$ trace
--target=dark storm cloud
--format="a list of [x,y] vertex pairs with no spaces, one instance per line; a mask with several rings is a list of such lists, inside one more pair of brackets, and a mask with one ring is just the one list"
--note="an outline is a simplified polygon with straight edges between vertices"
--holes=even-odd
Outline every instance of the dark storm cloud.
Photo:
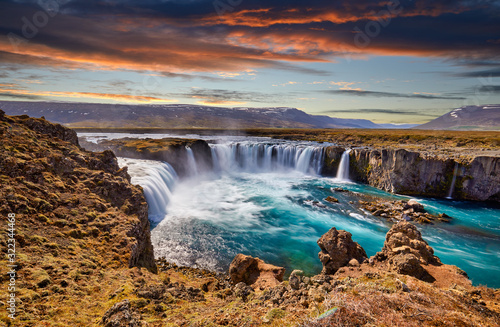
[[455,76],[467,78],[481,78],[496,77],[500,77],[500,67],[493,69],[487,70],[473,71],[455,74]]
[[[296,0],[241,1],[239,5],[230,5],[227,0],[157,1],[132,1],[60,0],[61,5],[51,12],[52,16],[29,37],[22,33],[27,21],[33,22],[33,17],[43,11],[37,1],[1,1],[0,7],[0,63],[70,68],[142,71],[157,71],[169,76],[187,71],[196,72],[241,71],[250,68],[274,68],[326,76],[328,72],[302,67],[296,63],[329,61],[337,57],[370,54],[395,55],[413,55],[427,57],[440,57],[458,62],[494,62],[500,59],[500,28],[499,1],[487,0],[471,1],[455,1],[405,0],[389,2],[359,1],[316,1],[312,4]],[[26,42],[11,43],[13,34],[24,38]],[[370,27],[378,24],[379,32],[370,35]]]
[[484,93],[491,93],[500,94],[500,85],[484,85],[478,88],[478,90],[479,92]]
[[438,99],[449,100],[465,100],[465,97],[455,96],[454,95],[448,96],[444,96],[428,94],[412,93],[405,93],[383,92],[375,91],[353,90],[324,90],[319,92],[331,94],[336,95],[344,95],[355,96],[370,97],[393,98],[408,98],[423,99],[434,100]]

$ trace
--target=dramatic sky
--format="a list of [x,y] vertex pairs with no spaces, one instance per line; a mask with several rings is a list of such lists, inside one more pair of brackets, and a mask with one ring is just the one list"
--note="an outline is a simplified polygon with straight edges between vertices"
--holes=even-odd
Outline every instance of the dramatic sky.
[[61,101],[158,104],[163,103],[186,103],[222,106],[295,107],[310,113],[346,118],[367,118],[376,122],[423,123],[463,105],[500,103],[500,0],[400,0],[389,1],[349,0],[158,0],[0,0],[0,100],[31,101]]

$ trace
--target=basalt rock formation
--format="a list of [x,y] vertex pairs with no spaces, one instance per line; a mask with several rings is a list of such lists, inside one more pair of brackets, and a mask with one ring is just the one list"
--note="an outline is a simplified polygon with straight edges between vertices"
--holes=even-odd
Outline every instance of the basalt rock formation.
[[325,148],[324,152],[323,161],[323,167],[321,173],[326,176],[335,176],[337,172],[340,162],[342,155],[346,149],[342,147],[333,146]]
[[[493,201],[500,202],[500,157],[493,157],[479,156],[458,162],[452,159],[444,159],[402,149],[353,149],[350,154],[350,180],[361,182],[388,192],[416,196],[447,197],[451,188],[453,199],[481,201]],[[328,147],[325,151],[325,165],[323,173],[334,176],[340,160],[341,148],[335,147]]]

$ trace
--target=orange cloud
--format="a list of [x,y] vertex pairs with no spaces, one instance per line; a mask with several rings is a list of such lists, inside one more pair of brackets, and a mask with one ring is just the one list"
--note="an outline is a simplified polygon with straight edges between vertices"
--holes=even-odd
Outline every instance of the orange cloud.
[[71,92],[49,91],[31,91],[27,90],[13,89],[9,87],[5,88],[0,83],[0,93],[5,93],[14,95],[25,96],[37,96],[51,98],[55,97],[72,98],[101,99],[108,100],[112,100],[121,102],[132,103],[157,103],[176,102],[177,100],[157,98],[158,97],[139,96],[120,94],[97,93],[89,92]]
[[350,22],[355,22],[369,20],[384,20],[396,16],[404,17],[425,16],[435,17],[447,13],[452,13],[457,14],[469,10],[469,9],[463,6],[446,6],[446,4],[434,3],[430,8],[427,3],[421,5],[417,3],[415,8],[411,9],[404,8],[397,2],[389,2],[371,5],[361,4],[346,5],[346,8],[333,9],[331,8],[321,8],[317,9],[305,8],[295,8],[284,10],[277,8],[270,8],[254,10],[243,10],[225,13],[222,15],[213,14],[201,19],[204,25],[217,25],[222,24],[232,26],[265,27],[269,27],[273,25],[284,24],[292,25],[330,22],[336,24],[344,24]]

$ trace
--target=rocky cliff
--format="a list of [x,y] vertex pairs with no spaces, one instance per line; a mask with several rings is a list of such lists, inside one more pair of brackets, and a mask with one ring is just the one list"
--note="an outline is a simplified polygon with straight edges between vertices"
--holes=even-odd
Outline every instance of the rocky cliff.
[[[95,153],[85,151],[79,147],[76,132],[42,119],[36,119],[26,116],[10,117],[0,112],[0,217],[7,217],[9,213],[15,214],[17,294],[19,318],[27,323],[32,320],[39,322],[54,320],[51,308],[55,302],[61,307],[59,320],[63,326],[66,315],[74,315],[75,307],[72,303],[78,299],[80,310],[90,309],[93,297],[105,297],[104,286],[100,286],[103,280],[108,280],[109,270],[133,267],[145,268],[152,272],[157,271],[150,238],[149,223],[147,215],[148,207],[140,187],[132,185],[126,170],[119,168],[115,155],[110,151]],[[1,250],[5,258],[8,242],[6,233],[0,233]],[[2,265],[0,279],[3,290],[7,280],[6,265]],[[5,302],[6,291],[0,297]],[[38,303],[36,309],[33,303]]]
[[[425,155],[420,153],[403,149],[384,149],[380,150],[363,148],[365,149],[353,149],[350,154],[350,179],[390,192],[407,195],[437,197],[443,198],[449,196],[450,189],[454,189],[451,196],[455,199],[482,201],[500,201],[500,157],[477,156],[468,160],[460,161]],[[340,161],[341,154],[345,149],[337,147],[328,147],[325,152],[325,167],[322,172],[334,176]]]
[[168,162],[180,176],[186,176],[188,173],[188,153],[187,148],[193,149],[192,150],[198,169],[208,171],[212,170],[213,166],[210,147],[206,141],[194,139],[182,139],[174,138],[152,139],[125,138],[113,140],[102,140],[96,144],[81,140],[82,145],[86,150],[97,151],[112,150],[117,156],[130,158],[155,160]]

